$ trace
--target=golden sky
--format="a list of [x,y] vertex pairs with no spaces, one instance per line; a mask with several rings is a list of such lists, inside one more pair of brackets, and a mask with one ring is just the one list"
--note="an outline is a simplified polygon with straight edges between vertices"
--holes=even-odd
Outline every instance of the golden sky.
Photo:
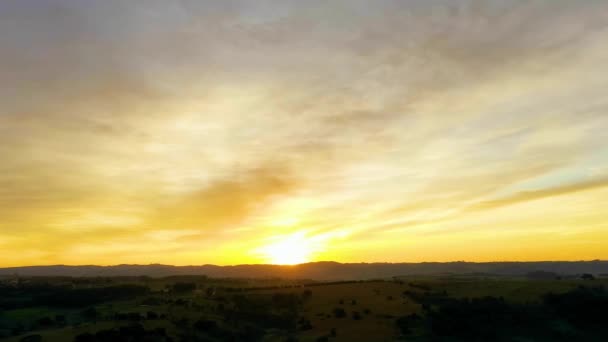
[[0,266],[43,264],[95,264],[148,263],[187,264],[294,263],[319,260],[347,262],[551,260],[608,259],[608,5],[607,1],[356,1],[206,1],[8,0],[0,2]]

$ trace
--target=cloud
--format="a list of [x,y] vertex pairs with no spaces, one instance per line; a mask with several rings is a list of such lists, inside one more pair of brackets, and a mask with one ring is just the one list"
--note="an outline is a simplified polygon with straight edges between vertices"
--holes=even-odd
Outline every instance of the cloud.
[[545,189],[526,191],[520,192],[507,197],[501,198],[495,200],[483,201],[474,205],[469,209],[473,210],[485,210],[516,204],[523,202],[532,201],[549,197],[567,195],[573,193],[607,187],[608,185],[608,179],[600,178],[571,184],[566,184],[561,186]]
[[269,164],[258,167],[242,169],[227,173],[222,179],[215,181],[203,188],[183,195],[168,199],[165,205],[155,209],[153,215],[149,220],[148,225],[173,229],[197,229],[201,231],[219,231],[243,222],[258,211],[269,205],[273,199],[283,196],[287,196],[292,191],[300,186],[299,181],[291,176],[288,170],[281,166]]
[[[129,245],[140,239],[150,242],[155,231],[190,231],[193,235],[171,238],[173,251],[183,250],[180,263],[199,255],[196,244],[221,246],[224,258],[249,260],[246,251],[257,248],[238,238],[256,242],[302,230],[317,235],[345,232],[344,237],[327,244],[339,261],[373,234],[380,240],[384,232],[411,231],[444,233],[487,209],[559,195],[569,199],[579,189],[604,186],[588,179],[588,173],[606,169],[608,161],[602,151],[608,126],[605,75],[606,7],[605,2],[521,1],[293,1],[151,2],[145,8],[128,2],[58,0],[42,1],[0,2],[0,72],[3,76],[0,100],[0,237],[11,243],[3,248],[31,250],[32,260],[41,255],[64,261],[96,244],[122,246],[117,255],[137,262],[138,255],[128,256]],[[377,247],[388,260],[404,258],[399,248],[386,241]],[[273,223],[281,220],[298,224],[281,226]],[[94,262],[97,248],[86,255]],[[572,229],[587,229],[572,223]]]

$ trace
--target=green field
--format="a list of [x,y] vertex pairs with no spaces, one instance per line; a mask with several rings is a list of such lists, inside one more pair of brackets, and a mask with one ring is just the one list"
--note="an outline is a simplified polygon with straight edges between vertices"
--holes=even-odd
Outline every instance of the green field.
[[[202,277],[140,278],[128,278],[92,279],[88,282],[39,278],[21,279],[21,289],[5,287],[3,291],[13,291],[13,296],[4,296],[0,313],[0,332],[6,341],[14,342],[21,341],[27,336],[36,335],[43,341],[73,341],[79,335],[139,324],[146,332],[161,328],[166,339],[149,339],[153,341],[209,341],[242,340],[247,336],[260,341],[363,341],[428,340],[429,336],[428,325],[423,318],[417,324],[413,318],[407,333],[403,333],[395,322],[401,317],[425,317],[440,311],[442,303],[470,298],[496,297],[512,305],[539,305],[547,293],[564,294],[585,287],[604,288],[608,283],[608,279],[585,280],[575,279],[553,280],[533,280],[491,277],[430,277],[426,276],[366,281],[327,283],[273,279],[210,279]],[[139,286],[146,291],[126,298],[103,298],[92,305],[51,300],[49,305],[36,305],[38,291],[55,291],[57,285],[62,287],[60,294],[69,299],[80,290],[86,294],[97,289],[123,285]],[[566,324],[566,330],[577,327]],[[214,326],[206,329],[205,324]]]

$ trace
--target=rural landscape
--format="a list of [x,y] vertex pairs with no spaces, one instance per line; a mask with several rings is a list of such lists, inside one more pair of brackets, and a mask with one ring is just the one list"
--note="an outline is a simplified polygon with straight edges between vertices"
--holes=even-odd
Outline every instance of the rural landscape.
[[[389,265],[394,269],[426,271],[426,275],[408,275],[352,280],[321,280],[271,277],[245,278],[213,278],[202,275],[146,276],[111,276],[126,270],[133,273],[159,271],[179,273],[180,269],[159,265],[142,266],[126,265],[103,268],[106,276],[20,276],[9,272],[38,273],[99,272],[99,268],[82,267],[62,268],[55,267],[32,269],[0,269],[0,337],[12,342],[57,341],[91,342],[114,341],[309,341],[313,342],[354,341],[605,341],[608,336],[608,314],[608,273],[563,274],[549,271],[525,271],[540,265],[500,263],[483,265],[439,265]],[[310,265],[253,267],[244,265],[238,272],[277,274],[292,268],[305,267],[321,273],[324,266],[335,271],[350,267],[350,272],[375,270],[383,273],[379,265],[350,265],[314,263]],[[543,266],[556,269],[608,271],[608,262],[550,263]],[[431,274],[437,266],[445,269],[470,268],[503,269],[502,273],[455,273]],[[180,272],[193,272],[191,267]]]
[[607,342],[608,333],[608,0],[0,0],[0,342]]

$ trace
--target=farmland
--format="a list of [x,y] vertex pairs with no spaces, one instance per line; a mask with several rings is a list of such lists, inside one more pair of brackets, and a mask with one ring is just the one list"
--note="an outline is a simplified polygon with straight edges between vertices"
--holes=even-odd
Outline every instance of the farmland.
[[[596,328],[605,324],[606,316],[599,315],[597,308],[606,307],[608,278],[582,279],[578,278],[533,280],[521,278],[482,276],[414,276],[358,281],[318,282],[308,280],[207,278],[203,276],[176,276],[161,278],[137,277],[78,278],[64,277],[34,277],[14,279],[5,278],[0,289],[0,336],[7,341],[197,341],[368,341],[482,340],[492,334],[510,342],[512,334],[539,340],[565,340],[579,336],[589,340],[606,338],[604,330]],[[504,317],[521,319],[517,330],[510,331]],[[564,310],[585,310],[581,317],[571,317]],[[477,329],[474,324],[487,323]],[[575,306],[579,301],[584,307]]]

